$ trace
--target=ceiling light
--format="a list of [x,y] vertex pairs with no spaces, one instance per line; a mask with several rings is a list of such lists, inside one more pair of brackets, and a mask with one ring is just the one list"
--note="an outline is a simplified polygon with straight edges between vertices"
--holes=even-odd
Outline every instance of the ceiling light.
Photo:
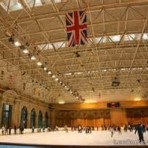
[[44,71],[48,70],[47,69],[47,67],[44,67]]
[[66,76],[71,75],[72,75],[72,73],[65,73],[65,75],[68,75]]
[[91,99],[86,100],[80,99],[83,101],[85,101],[85,103],[96,103],[98,101],[96,100],[89,100]]
[[14,45],[18,47],[22,45],[21,44],[19,41],[15,41],[14,44]]
[[35,56],[31,56],[31,60],[36,60],[36,57]]
[[119,86],[120,84],[120,82],[118,78],[116,77],[115,76],[112,82],[112,86],[115,87]]
[[30,52],[26,49],[24,49],[23,52],[24,53],[26,54]]
[[40,66],[43,64],[41,62],[37,62],[37,65]]
[[60,101],[57,103],[61,104],[65,104],[65,101]]
[[56,78],[55,81],[58,81],[60,79]]
[[52,78],[55,78],[57,76],[53,75],[52,74]]
[[52,74],[51,71],[48,71],[48,74]]
[[66,90],[70,89],[65,85],[66,86],[64,86]]
[[134,101],[141,101],[141,98],[135,98]]
[[101,70],[104,72],[105,72],[108,70],[106,69]]

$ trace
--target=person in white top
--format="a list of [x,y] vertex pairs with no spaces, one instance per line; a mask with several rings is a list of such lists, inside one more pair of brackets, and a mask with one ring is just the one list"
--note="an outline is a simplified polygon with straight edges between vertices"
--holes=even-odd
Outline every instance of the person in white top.
[[5,126],[3,124],[2,129],[2,135],[4,135],[5,130]]

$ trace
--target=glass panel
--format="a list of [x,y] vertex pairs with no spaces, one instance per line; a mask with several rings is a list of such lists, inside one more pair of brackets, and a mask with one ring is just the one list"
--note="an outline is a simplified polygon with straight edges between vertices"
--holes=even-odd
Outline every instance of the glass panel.
[[4,105],[4,110],[7,111],[9,111],[9,105],[7,104]]
[[48,126],[48,115],[46,111],[45,116],[45,128],[49,127]]
[[9,4],[9,0],[4,0],[0,2],[0,4],[5,10],[6,12],[7,10],[12,11],[19,10],[23,8],[22,5],[17,1],[19,0],[10,0],[10,2]]
[[30,127],[34,127],[33,126],[35,127],[35,121],[36,117],[34,109],[31,113],[31,118]]
[[11,112],[12,108],[11,110],[12,106],[8,104],[3,104],[2,117],[2,123],[1,123],[3,127],[4,124],[5,128],[9,128],[10,125],[11,127]]
[[38,121],[38,127],[41,128],[42,128],[42,112],[39,112]]

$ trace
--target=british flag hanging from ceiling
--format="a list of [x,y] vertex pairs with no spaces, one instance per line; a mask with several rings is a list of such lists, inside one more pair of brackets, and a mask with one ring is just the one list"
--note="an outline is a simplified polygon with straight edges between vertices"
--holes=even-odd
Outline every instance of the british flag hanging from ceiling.
[[69,47],[73,47],[77,45],[81,45],[82,43],[82,45],[87,43],[87,19],[86,12],[84,11],[73,11],[75,12],[67,13],[66,16],[66,28],[68,40],[68,45]]

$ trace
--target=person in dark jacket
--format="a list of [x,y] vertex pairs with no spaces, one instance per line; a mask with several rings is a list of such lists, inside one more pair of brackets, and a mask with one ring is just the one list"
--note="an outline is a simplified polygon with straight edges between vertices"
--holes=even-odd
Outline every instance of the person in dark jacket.
[[136,128],[135,134],[138,133],[139,140],[140,144],[141,142],[145,143],[143,134],[144,132],[143,125],[142,124],[138,124]]
[[16,134],[17,128],[15,124],[14,127],[14,134]]

